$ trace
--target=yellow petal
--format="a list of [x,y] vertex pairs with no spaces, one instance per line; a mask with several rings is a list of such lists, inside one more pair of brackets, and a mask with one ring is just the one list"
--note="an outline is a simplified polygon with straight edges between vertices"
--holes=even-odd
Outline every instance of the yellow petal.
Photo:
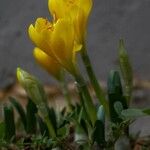
[[63,61],[67,61],[67,60],[71,61],[72,59],[72,55],[74,43],[74,39],[75,37],[73,25],[69,19],[60,19],[56,22],[52,36],[51,42],[53,49],[54,52],[58,58],[59,58]]
[[59,64],[51,57],[45,53],[40,49],[36,47],[37,48],[35,48],[33,53],[34,57],[40,66],[44,68],[48,73],[54,77],[59,80],[60,78],[61,72],[61,68],[60,64]]
[[36,28],[31,24],[29,27],[28,32],[30,38],[37,47],[38,47],[48,54],[52,56],[50,42],[50,38],[49,40],[50,37],[50,33],[49,35],[45,33],[41,34],[42,33],[37,32],[37,29],[36,31],[37,25]]
[[56,19],[61,18],[65,16],[66,11],[65,2],[62,0],[49,0],[48,2],[48,6],[50,13],[56,17],[55,19],[58,20]]
[[[77,14],[78,8],[77,10],[78,6],[79,0],[49,0],[48,3],[49,10],[51,14],[55,17],[55,20],[58,20],[59,18],[63,18],[67,16],[71,16],[74,10],[75,10]],[[74,9],[75,8],[77,9]]]
[[53,48],[52,50],[55,56],[59,63],[63,65],[63,67],[67,69],[69,72],[74,73],[75,69],[74,58],[74,44],[75,36],[74,29],[72,21],[68,18],[64,18],[66,19],[59,19],[56,23],[54,27],[54,29],[53,33],[51,37],[51,45]]
[[74,21],[76,33],[77,40],[81,43],[82,43],[85,37],[86,32],[86,28],[88,17],[92,7],[92,0],[49,0],[48,3],[49,9],[52,15],[55,16],[56,21],[59,18],[65,18],[66,16],[70,16]]
[[37,32],[40,32],[44,29],[46,25],[45,26],[46,22],[46,19],[42,18],[37,18],[36,22],[35,23],[35,28]]
[[83,9],[85,16],[88,17],[91,10],[93,3],[92,5],[93,1],[94,0],[77,0],[79,1],[78,6],[82,9]]
[[53,23],[49,22],[48,19],[42,18],[37,18],[36,22],[35,23],[35,27],[36,31],[43,34],[44,31],[50,31],[46,33],[51,33],[53,30]]
[[28,31],[30,39],[31,39],[36,46],[42,49],[47,53],[51,55],[50,49],[50,45],[48,43],[43,37],[43,36],[40,35],[35,29],[32,24],[29,26],[29,27]]

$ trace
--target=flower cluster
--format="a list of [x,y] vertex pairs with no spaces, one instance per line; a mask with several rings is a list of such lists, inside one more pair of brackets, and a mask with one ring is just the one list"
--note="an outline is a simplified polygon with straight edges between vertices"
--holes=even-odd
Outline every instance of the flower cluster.
[[76,52],[81,50],[82,48],[82,44],[83,44],[86,32],[86,27],[87,21],[92,5],[92,0],[49,0],[48,2],[49,10],[53,18],[54,19],[50,22],[49,23],[48,19],[42,18],[37,18],[37,19],[34,25],[32,24],[30,25],[28,30],[30,39],[31,39],[36,46],[34,50],[34,56],[38,63],[43,67],[52,75],[58,79],[59,79],[60,73],[62,68],[64,68],[72,74],[76,74]]
[[[119,56],[120,72],[117,70],[111,70],[107,83],[107,93],[103,91],[92,67],[91,62],[86,49],[86,44],[85,40],[86,36],[86,29],[88,17],[92,6],[92,0],[49,0],[48,3],[49,10],[52,16],[52,21],[50,22],[46,19],[42,18],[38,18],[35,23],[29,26],[29,36],[36,46],[34,50],[33,54],[38,63],[57,79],[62,91],[66,105],[62,111],[57,111],[49,105],[47,97],[43,87],[36,77],[19,68],[17,70],[17,76],[18,80],[26,92],[29,98],[25,113],[20,104],[13,100],[12,103],[21,116],[25,131],[29,134],[37,134],[36,132],[40,130],[42,138],[51,138],[49,142],[45,141],[44,144],[48,144],[47,148],[54,149],[76,149],[91,150],[95,148],[95,146],[100,149],[113,149],[120,146],[120,139],[125,138],[128,142],[131,136],[129,132],[129,124],[138,116],[144,116],[149,115],[150,109],[145,109],[143,110],[130,108],[130,101],[132,97],[133,77],[131,64],[125,48],[124,42],[121,38],[119,42]],[[13,114],[13,108],[5,105],[4,112],[6,129],[5,138],[6,140],[10,140],[15,134],[15,124]],[[76,53],[80,52],[81,58],[87,73],[88,77],[96,96],[99,101],[96,107],[94,96],[93,98],[84,78],[80,72],[80,69],[77,65]],[[67,84],[65,76],[66,70],[73,75],[78,92],[76,93],[80,101],[76,104],[73,103]],[[106,128],[105,116],[107,119],[107,124],[110,125]],[[129,149],[130,145],[125,148]],[[119,77],[123,76],[123,80]],[[38,124],[40,128],[36,128]],[[70,136],[72,140],[70,142]],[[124,84],[122,85],[122,80]]]

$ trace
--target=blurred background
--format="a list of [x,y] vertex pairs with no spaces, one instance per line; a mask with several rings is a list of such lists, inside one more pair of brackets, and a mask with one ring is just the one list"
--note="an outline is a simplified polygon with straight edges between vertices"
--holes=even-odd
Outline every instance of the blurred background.
[[[117,67],[117,50],[118,42],[119,38],[124,38],[126,42],[126,47],[130,56],[133,65],[135,77],[141,79],[146,80],[150,80],[150,69],[149,71],[150,62],[149,64],[150,56],[150,0],[123,0],[125,1],[117,0],[93,0],[94,4],[92,12],[90,18],[89,22],[88,35],[88,53],[89,53],[95,70],[98,78],[102,80],[106,80],[110,69]],[[0,87],[7,85],[10,81],[10,77],[15,74],[16,68],[19,66],[28,71],[34,74],[40,78],[43,82],[48,83],[53,82],[53,79],[48,76],[35,62],[32,56],[33,44],[28,38],[27,29],[30,24],[35,22],[37,17],[45,17],[50,19],[50,15],[47,6],[47,0],[12,0],[1,0],[0,9]]]
[[[109,71],[112,69],[118,68],[118,54],[117,52],[118,42],[120,38],[124,38],[126,43],[126,47],[130,57],[134,70],[134,76],[138,83],[135,87],[136,91],[134,94],[135,99],[139,106],[149,106],[150,102],[149,100],[150,94],[149,90],[150,88],[150,19],[150,0],[93,0],[94,5],[92,11],[89,21],[88,30],[88,35],[87,39],[88,43],[88,52],[89,54],[98,78],[103,81],[106,82]],[[47,84],[51,84],[55,83],[53,79],[42,69],[36,64],[32,55],[33,45],[31,41],[29,40],[27,31],[28,27],[31,23],[34,23],[37,17],[44,17],[50,19],[50,16],[47,5],[47,0],[0,0],[0,69],[0,89],[5,89],[14,83],[15,83],[15,73],[18,66],[37,76],[43,83]],[[149,128],[143,128],[145,133],[150,132]],[[141,127],[142,123],[140,120],[138,126]],[[148,118],[144,120],[147,122]],[[144,105],[142,100],[145,101]],[[133,128],[135,127],[133,124]]]

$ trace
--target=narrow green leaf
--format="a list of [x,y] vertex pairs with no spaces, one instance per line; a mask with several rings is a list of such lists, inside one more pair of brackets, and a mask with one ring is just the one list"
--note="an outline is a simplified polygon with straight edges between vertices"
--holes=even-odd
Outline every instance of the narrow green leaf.
[[82,107],[79,114],[78,120],[79,124],[80,122],[83,117],[83,107]]
[[42,136],[49,137],[49,133],[47,125],[45,123],[39,115],[37,115],[37,119],[39,124],[40,131],[42,135]]
[[95,128],[93,134],[93,141],[96,142],[98,143],[96,144],[98,144],[100,148],[104,148],[105,142],[105,128],[104,124],[101,120],[97,120],[95,124]]
[[54,108],[50,107],[52,108],[47,107],[48,109],[49,116],[49,120],[50,120],[55,131],[56,133],[57,131],[57,121],[56,114]]
[[115,70],[111,70],[108,78],[108,94],[118,94],[116,95],[121,96],[123,93],[121,82],[119,72]]
[[13,97],[9,97],[9,99],[12,104],[16,109],[20,116],[22,122],[24,126],[25,132],[27,129],[27,121],[26,114],[23,108],[19,102],[14,98]]
[[97,120],[95,124],[95,128],[93,134],[93,141],[96,142],[98,142],[96,143],[100,146],[98,147],[103,149],[105,144],[105,111],[102,105],[101,105],[98,110],[97,115],[98,120]]
[[13,107],[10,105],[4,105],[4,114],[5,128],[5,139],[9,141],[14,137],[15,137],[15,125],[14,116]]
[[36,105],[31,101],[33,100],[28,99],[28,103],[26,107],[27,113],[27,133],[31,134],[35,134],[37,130],[37,121],[36,117],[37,109]]
[[112,122],[116,123],[120,123],[122,120],[117,113],[114,107],[114,105],[117,101],[121,103],[123,107],[123,109],[127,109],[127,104],[126,100],[123,96],[123,92],[121,83],[120,76],[118,72],[119,71],[115,71],[113,69],[110,73],[108,80],[108,90],[109,106],[110,118]]
[[84,100],[83,104],[86,112],[87,112],[87,116],[91,122],[94,127],[95,122],[97,118],[96,113],[97,113],[96,110],[95,106],[93,102],[90,94],[85,81],[84,82],[84,78],[79,74],[78,73],[75,77],[75,81],[76,80],[78,84],[77,83],[78,91],[79,91],[83,94],[82,97],[83,95],[83,100]]
[[5,136],[5,123],[4,122],[0,122],[0,140],[4,138]]

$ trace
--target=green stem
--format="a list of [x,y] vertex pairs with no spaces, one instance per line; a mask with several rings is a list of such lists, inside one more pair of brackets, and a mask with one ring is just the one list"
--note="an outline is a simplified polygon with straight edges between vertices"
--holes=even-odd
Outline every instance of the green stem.
[[90,95],[85,82],[83,78],[80,74],[76,74],[75,77],[76,82],[77,80],[78,86],[78,90],[82,93],[84,106],[89,117],[91,121],[93,126],[94,126],[96,119],[96,109],[92,101],[92,99]]
[[65,73],[66,72],[62,71],[60,82],[60,85],[62,89],[62,92],[65,98],[67,105],[69,111],[73,110],[72,109],[71,99],[68,89],[65,79]]
[[88,75],[91,83],[94,89],[96,95],[100,103],[101,104],[102,104],[105,110],[107,115],[109,114],[108,103],[105,97],[105,95],[99,83],[98,82],[95,74],[91,64],[90,59],[87,53],[85,46],[83,46],[83,48],[81,52],[81,56],[86,69]]
[[56,134],[52,125],[51,121],[50,121],[48,116],[44,118],[44,120],[48,128],[49,133],[52,138],[55,138],[56,136]]
[[83,106],[83,111],[84,111],[88,121],[90,118],[88,116],[84,103],[85,100],[86,102],[86,98],[84,101],[84,96],[81,90],[80,89],[79,84],[77,82],[78,93],[80,100],[82,108]]

